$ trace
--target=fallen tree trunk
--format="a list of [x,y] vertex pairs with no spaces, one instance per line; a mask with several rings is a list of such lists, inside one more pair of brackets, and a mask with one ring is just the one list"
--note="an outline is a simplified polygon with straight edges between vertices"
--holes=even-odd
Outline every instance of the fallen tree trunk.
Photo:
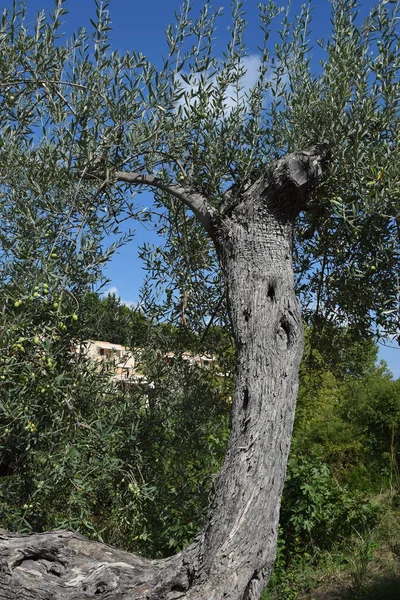
[[162,561],[151,561],[136,555],[113,548],[105,544],[91,541],[84,537],[69,531],[58,531],[26,536],[21,536],[0,530],[0,600],[59,600],[74,600],[95,597],[119,599],[126,598],[132,600],[160,598],[171,599],[182,597],[182,590],[188,589],[189,585],[186,559],[179,555]]
[[86,539],[70,532],[54,532],[24,537],[3,533],[0,538],[0,600],[74,600],[97,596],[105,599],[166,600],[181,598],[188,600],[258,600],[267,584],[275,557],[280,502],[291,439],[298,385],[298,374],[303,346],[303,327],[295,295],[292,259],[293,224],[299,211],[305,208],[307,195],[320,172],[325,150],[314,148],[304,152],[290,155],[273,163],[224,216],[216,216],[215,211],[206,212],[206,204],[189,194],[187,202],[195,202],[194,207],[214,241],[225,279],[228,308],[238,353],[238,361],[232,412],[232,429],[224,464],[216,488],[213,506],[205,527],[194,542],[181,553],[169,559],[152,561]]

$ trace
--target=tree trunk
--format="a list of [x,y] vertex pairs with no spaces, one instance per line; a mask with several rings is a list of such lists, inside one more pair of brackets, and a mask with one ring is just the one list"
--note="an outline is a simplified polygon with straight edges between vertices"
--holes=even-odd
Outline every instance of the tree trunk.
[[289,156],[272,164],[261,178],[244,193],[239,204],[227,215],[213,223],[213,237],[225,278],[229,312],[238,352],[238,362],[232,412],[232,431],[209,519],[196,540],[180,554],[163,561],[151,561],[90,541],[69,532],[57,532],[20,537],[4,533],[0,538],[0,600],[79,599],[96,596],[106,599],[163,599],[184,598],[188,600],[258,600],[267,584],[275,556],[280,502],[291,438],[298,384],[298,373],[303,347],[303,328],[294,290],[292,259],[293,222],[304,205],[307,193],[319,173],[323,153],[314,149],[305,153]]
[[189,594],[189,598],[225,598],[231,600],[259,598],[268,580],[274,562],[281,495],[290,445],[298,386],[298,372],[303,349],[303,326],[295,294],[292,261],[292,230],[295,211],[282,206],[282,198],[272,197],[265,193],[265,180],[260,180],[248,191],[239,207],[221,224],[217,242],[226,283],[228,306],[238,354],[238,362],[233,403],[231,436],[216,492],[212,513],[204,531],[201,546],[202,561],[199,578],[208,581],[206,595]]

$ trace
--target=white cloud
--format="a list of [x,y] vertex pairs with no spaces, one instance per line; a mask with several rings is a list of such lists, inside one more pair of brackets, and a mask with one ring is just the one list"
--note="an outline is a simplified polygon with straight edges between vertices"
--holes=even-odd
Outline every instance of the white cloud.
[[122,304],[123,304],[132,309],[136,309],[139,308],[140,304],[138,301],[126,300],[121,299]]
[[117,296],[120,300],[122,304],[134,309],[139,307],[139,302],[130,300],[125,300],[120,297],[118,290],[118,288],[114,286],[113,286],[103,292],[103,296],[109,296],[113,295]]
[[[224,104],[225,108],[224,112],[225,116],[229,116],[233,108],[237,107],[238,104],[244,107],[248,104],[248,100],[250,91],[256,84],[260,76],[261,60],[261,55],[253,54],[248,56],[241,58],[241,67],[244,73],[240,80],[240,92],[238,98],[236,85],[229,85],[226,90],[224,100]],[[209,78],[206,71],[200,74],[194,73],[179,75],[178,73],[177,77],[182,89],[185,93],[177,103],[177,106],[183,106],[187,105],[194,106],[198,103],[198,97],[201,78],[205,79],[209,98],[209,105],[211,109],[212,98],[216,91],[216,84],[217,74]],[[289,80],[287,73],[281,73],[279,77],[279,86],[277,80],[277,75],[274,70],[266,74],[266,79],[271,87],[277,89],[277,93],[283,90]],[[272,101],[273,97],[270,87],[264,93],[264,107]],[[184,76],[189,82],[183,80]]]
[[[257,82],[259,75],[259,71],[261,64],[261,60],[259,56],[255,55],[251,55],[243,58],[242,63],[245,70],[245,73],[240,82],[242,88],[240,93],[239,102],[246,102],[246,98],[250,90]],[[225,101],[226,103],[226,112],[230,112],[238,103],[236,96],[236,91],[235,86],[231,85],[227,88]]]
[[[225,108],[225,113],[227,116],[238,103],[246,103],[247,96],[250,90],[257,82],[259,75],[259,71],[261,64],[261,58],[257,55],[251,55],[242,58],[241,65],[245,72],[240,81],[240,85],[241,89],[239,98],[237,98],[236,87],[233,85],[229,85],[226,91],[224,100]],[[198,102],[198,94],[200,85],[201,75],[197,74],[184,74],[186,78],[190,79],[190,83],[185,82],[180,74],[177,76],[182,88],[186,94],[179,100],[178,105],[182,106],[186,104],[193,106]],[[210,95],[210,104],[212,95],[216,90],[216,74],[211,78]],[[206,83],[209,85],[210,81]]]
[[118,296],[118,291],[117,287],[114,286],[108,289],[109,290],[104,291],[103,295],[105,296],[109,296],[114,295]]

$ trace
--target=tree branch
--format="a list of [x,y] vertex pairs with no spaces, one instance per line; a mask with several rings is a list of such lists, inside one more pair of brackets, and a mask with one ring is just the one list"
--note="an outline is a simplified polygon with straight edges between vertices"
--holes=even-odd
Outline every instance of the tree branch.
[[160,190],[170,194],[180,200],[190,209],[191,209],[205,229],[208,233],[212,234],[212,218],[215,212],[204,196],[197,192],[180,185],[166,182],[166,181],[156,176],[141,173],[117,171],[114,175],[116,181],[127,183],[133,185],[146,185]]
[[322,172],[324,164],[330,158],[330,149],[327,142],[322,142],[304,150],[287,155],[271,164],[268,175],[272,177],[272,181],[278,188],[286,190],[288,186],[294,189],[298,195],[302,195],[309,191],[316,183]]
[[134,554],[119,550],[105,544],[92,541],[70,531],[57,531],[25,536],[8,532],[0,528],[0,599],[5,600],[78,600],[102,597],[112,600],[120,600],[125,597],[134,600],[174,600],[189,588],[188,570],[196,555],[196,546],[192,545],[186,559],[181,555],[158,561],[151,561]]

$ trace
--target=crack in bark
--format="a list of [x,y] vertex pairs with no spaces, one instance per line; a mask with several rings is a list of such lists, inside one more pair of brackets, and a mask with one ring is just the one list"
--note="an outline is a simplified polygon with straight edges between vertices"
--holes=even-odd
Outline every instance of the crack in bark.
[[242,407],[244,411],[246,411],[249,403],[249,391],[247,385],[243,390],[243,396]]
[[243,315],[245,319],[246,323],[249,322],[249,321],[251,317],[251,308],[246,307],[243,312]]
[[289,348],[293,342],[292,329],[291,325],[287,317],[284,314],[280,319],[278,327],[278,331],[277,334],[281,341],[286,343],[286,347]]
[[268,286],[268,288],[267,297],[270,302],[274,302],[276,300],[275,293],[275,284],[271,282],[270,282]]

